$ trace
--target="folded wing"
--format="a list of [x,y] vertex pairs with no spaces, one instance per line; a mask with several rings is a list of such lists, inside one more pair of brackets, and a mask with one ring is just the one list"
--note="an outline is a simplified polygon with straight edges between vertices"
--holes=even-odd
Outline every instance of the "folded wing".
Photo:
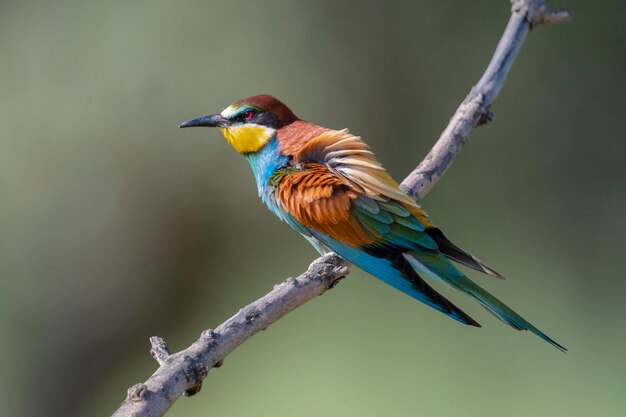
[[[397,188],[397,184],[381,167],[363,142],[345,132],[331,132],[319,136],[318,146],[324,146],[324,150],[312,146],[311,142],[295,156],[292,167],[279,170],[274,177],[276,201],[299,230],[304,228],[327,247],[340,254],[350,261],[396,288],[463,323],[478,326],[475,321],[428,285],[415,271],[400,253],[408,251],[438,251],[435,241],[425,232],[426,226],[431,224],[423,211],[405,194]],[[342,144],[355,151],[350,158],[338,144]]]

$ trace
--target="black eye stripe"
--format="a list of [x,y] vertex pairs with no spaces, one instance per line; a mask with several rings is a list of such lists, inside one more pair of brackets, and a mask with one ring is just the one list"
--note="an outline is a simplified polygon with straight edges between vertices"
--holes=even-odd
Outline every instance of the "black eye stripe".
[[257,114],[254,118],[254,123],[265,126],[269,127],[276,128],[278,124],[278,119],[277,117],[274,113],[270,112],[264,112]]
[[[268,111],[262,111],[255,108],[247,108],[246,110],[235,115],[230,116],[229,118],[232,122],[245,124],[246,123],[252,123],[269,127],[273,128],[277,128],[278,124],[278,118],[274,112]],[[252,112],[250,116],[246,117],[250,111]]]
[[233,121],[242,122],[249,121],[258,115],[258,111],[254,109],[248,109],[234,117]]

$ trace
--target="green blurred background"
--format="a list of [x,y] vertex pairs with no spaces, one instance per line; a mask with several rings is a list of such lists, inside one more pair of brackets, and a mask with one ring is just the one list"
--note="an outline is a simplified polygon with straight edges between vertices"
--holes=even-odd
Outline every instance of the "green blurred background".
[[[245,2],[167,1],[16,1],[0,2],[0,416],[107,416],[117,408],[129,386],[146,379],[157,366],[148,353],[148,336],[162,335],[174,351],[186,347],[206,328],[218,324],[286,277],[300,274],[317,255],[307,242],[271,215],[260,202],[247,163],[228,146],[218,132],[206,129],[176,130],[178,122],[222,109],[236,99],[266,91],[280,97],[302,117],[332,128],[348,128],[365,138],[395,178],[402,179],[428,151],[454,110],[484,70],[508,18],[510,6],[506,0]],[[476,131],[463,154],[422,204],[452,239],[511,278],[506,283],[471,274],[571,351],[564,355],[531,334],[512,332],[463,295],[442,290],[485,326],[481,329],[464,327],[356,270],[334,290],[296,311],[234,352],[221,369],[211,371],[199,396],[178,400],[167,416],[626,416],[626,223],[626,154],[625,135],[626,15],[622,1],[549,1],[550,6],[573,8],[576,18],[571,24],[537,28],[529,37],[495,106],[495,122]]]

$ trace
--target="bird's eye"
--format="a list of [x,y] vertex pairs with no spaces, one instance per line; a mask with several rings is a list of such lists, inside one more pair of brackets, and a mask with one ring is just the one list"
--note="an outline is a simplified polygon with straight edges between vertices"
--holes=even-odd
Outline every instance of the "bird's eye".
[[245,111],[242,115],[242,117],[244,120],[248,120],[252,118],[256,113],[255,111],[250,109],[250,110]]

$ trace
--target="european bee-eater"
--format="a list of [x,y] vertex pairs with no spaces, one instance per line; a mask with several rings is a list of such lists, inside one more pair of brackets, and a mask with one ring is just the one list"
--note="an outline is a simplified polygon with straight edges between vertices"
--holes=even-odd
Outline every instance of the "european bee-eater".
[[180,128],[200,126],[219,128],[229,144],[249,161],[261,198],[271,211],[301,234],[321,253],[332,251],[397,289],[464,324],[480,327],[478,323],[427,284],[422,276],[441,282],[469,295],[496,317],[517,330],[529,330],[562,351],[567,350],[467,277],[452,264],[451,260],[497,278],[502,276],[473,256],[450,242],[417,203],[405,193],[380,164],[367,144],[347,130],[331,130],[300,119],[283,103],[271,95],[258,95],[235,102],[220,113],[200,117],[181,123]]

